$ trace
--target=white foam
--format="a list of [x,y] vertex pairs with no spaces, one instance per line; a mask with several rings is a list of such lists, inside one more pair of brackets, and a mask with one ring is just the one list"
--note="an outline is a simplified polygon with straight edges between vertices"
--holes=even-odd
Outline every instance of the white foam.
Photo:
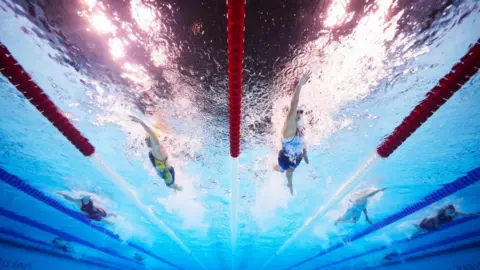
[[263,230],[269,229],[266,222],[275,218],[276,216],[276,211],[281,208],[288,209],[288,203],[292,197],[289,191],[286,187],[286,178],[284,174],[274,171],[268,171],[265,175],[266,180],[261,185],[255,192],[255,199],[251,209],[253,216],[257,220],[259,227]]
[[182,218],[184,223],[183,226],[186,228],[191,228],[200,229],[199,232],[203,231],[205,233],[209,226],[204,220],[206,210],[198,196],[197,191],[194,186],[193,181],[194,177],[181,173],[176,174],[176,179],[179,179],[178,184],[182,186],[183,190],[179,192],[175,192],[172,190],[167,197],[163,197],[157,198],[157,202],[165,207],[166,211],[170,213],[175,214]]

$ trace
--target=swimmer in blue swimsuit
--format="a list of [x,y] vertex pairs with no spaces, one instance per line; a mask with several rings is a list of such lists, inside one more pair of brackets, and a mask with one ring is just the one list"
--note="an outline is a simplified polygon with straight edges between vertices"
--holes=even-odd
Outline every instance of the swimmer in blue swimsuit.
[[67,200],[75,203],[78,208],[85,214],[85,216],[92,220],[109,224],[114,224],[105,218],[118,216],[114,213],[108,213],[102,208],[94,205],[93,201],[91,200],[90,196],[86,195],[81,196],[80,198],[76,198],[72,197],[64,192],[58,192],[56,193],[62,196]]
[[155,169],[159,177],[163,179],[166,186],[173,189],[177,191],[181,191],[182,187],[175,182],[175,171],[173,167],[169,164],[168,159],[168,154],[165,148],[161,145],[156,132],[143,121],[137,117],[131,115],[130,117],[132,121],[140,124],[144,128],[147,133],[145,140],[147,145],[150,149],[149,156],[150,161],[152,165]]
[[290,108],[283,127],[282,148],[279,152],[278,157],[278,164],[274,165],[274,169],[280,172],[286,172],[286,175],[288,183],[287,185],[292,195],[293,195],[293,172],[301,162],[303,159],[307,164],[309,163],[304,135],[305,132],[303,115],[304,111],[298,108],[300,93],[303,86],[307,83],[312,73],[308,70],[300,79],[296,87],[295,92],[292,98]]

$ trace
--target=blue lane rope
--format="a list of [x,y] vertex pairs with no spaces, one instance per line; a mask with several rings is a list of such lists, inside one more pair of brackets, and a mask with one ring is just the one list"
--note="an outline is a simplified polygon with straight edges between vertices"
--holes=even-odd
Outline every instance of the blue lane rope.
[[[398,256],[402,256],[402,258],[398,258],[396,261],[400,261],[398,259],[401,261],[407,259],[407,260],[410,258],[405,258],[405,256],[410,255],[424,251],[432,248],[436,248],[467,240],[480,236],[480,230],[477,230],[472,232],[452,237],[432,243],[421,246],[406,252],[399,253]],[[363,269],[376,269],[380,266],[382,266],[383,265],[378,265],[374,267],[367,267]],[[457,247],[454,249],[458,249],[458,245]]]
[[[122,267],[118,267],[121,265],[115,264],[112,262],[93,257],[87,257],[91,260],[87,260],[82,258],[78,258],[78,259],[68,255],[60,253],[54,253],[57,255],[73,260],[79,261],[88,264],[98,266],[105,268],[118,269],[122,269]],[[3,234],[13,238],[21,239],[25,241],[49,248],[52,248],[52,245],[50,243],[38,240],[4,228],[0,228],[0,234]],[[97,262],[92,260],[96,260],[100,262]],[[114,267],[110,266],[112,265],[116,267]]]
[[72,241],[88,247],[105,253],[118,258],[137,264],[141,264],[140,263],[130,258],[124,256],[112,250],[100,247],[87,241],[75,236],[59,230],[51,227],[42,223],[30,219],[24,216],[22,216],[1,207],[0,208],[0,215],[10,219],[38,229],[58,236],[64,239]]
[[452,222],[441,227],[440,229],[433,231],[421,234],[410,238],[406,238],[392,242],[390,245],[386,246],[387,245],[374,248],[359,254],[343,258],[343,259],[325,264],[314,269],[317,270],[325,268],[334,266],[342,263],[356,259],[390,248],[394,245],[402,243],[408,242],[422,238],[451,228],[476,219],[480,218],[480,217],[467,217],[456,220],[452,221]]
[[29,242],[34,243],[41,246],[52,247],[52,245],[46,242],[37,240],[24,235],[10,230],[4,228],[0,228],[0,234],[8,235],[9,236],[24,240]]
[[475,231],[457,236],[452,237],[445,239],[432,243],[426,244],[408,251],[399,253],[399,256],[403,256],[410,255],[429,249],[433,248],[447,245],[452,244],[480,236],[480,230]]
[[[2,168],[0,168],[0,180],[17,189],[34,198],[79,221],[87,225],[96,230],[101,232],[114,239],[120,242],[123,242],[118,235],[112,232],[105,228],[95,224],[88,218],[83,214],[77,211],[71,209],[64,206],[56,200],[49,197],[39,190],[33,187],[18,177],[6,171]],[[128,242],[127,245],[149,255],[154,258],[174,268],[181,270],[182,268],[167,260],[147,250],[136,244]]]
[[480,181],[480,167],[470,171],[465,175],[450,183],[446,184],[441,188],[425,197],[420,201],[407,207],[402,210],[356,234],[345,238],[339,243],[328,248],[289,267],[286,269],[291,269],[299,266],[338,249],[350,243],[371,233],[387,226],[428,206],[436,202],[449,196],[454,193],[467,187],[479,181]]

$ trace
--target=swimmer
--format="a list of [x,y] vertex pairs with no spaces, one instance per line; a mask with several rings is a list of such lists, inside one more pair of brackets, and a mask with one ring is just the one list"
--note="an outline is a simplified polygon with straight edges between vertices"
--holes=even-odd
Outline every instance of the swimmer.
[[133,257],[136,261],[141,262],[144,260],[144,257],[141,255],[137,253],[136,254],[135,252]]
[[307,149],[305,143],[305,131],[303,115],[305,110],[298,109],[298,106],[301,89],[307,83],[312,73],[308,71],[301,77],[296,86],[295,92],[292,98],[290,108],[284,124],[282,135],[282,148],[278,154],[278,164],[273,165],[275,170],[281,172],[286,172],[287,184],[292,195],[293,195],[293,172],[301,162],[303,159],[308,164],[309,162],[307,154]]
[[397,251],[393,251],[388,254],[382,259],[387,260],[389,260],[390,261],[399,259],[401,255],[402,254]]
[[62,238],[58,237],[57,237],[52,240],[52,244],[53,248],[63,251],[65,253],[72,253],[73,251],[73,250],[70,245],[70,242]]
[[62,196],[67,200],[75,203],[86,216],[90,219],[95,221],[102,222],[109,224],[114,224],[105,218],[114,217],[118,216],[114,213],[108,213],[103,209],[94,205],[89,195],[84,195],[79,198],[74,198],[64,192],[58,192],[58,194]]
[[150,161],[156,170],[158,176],[163,179],[167,187],[180,191],[182,190],[182,187],[175,183],[175,172],[173,167],[169,165],[168,158],[168,154],[165,149],[160,143],[158,137],[157,133],[150,127],[137,117],[133,116],[129,116],[133,122],[137,122],[144,128],[147,133],[145,140],[147,145],[150,149],[149,156]]
[[464,213],[457,211],[453,205],[448,205],[439,210],[439,211],[435,217],[428,218],[424,218],[420,224],[415,226],[421,230],[417,234],[423,231],[434,231],[451,222],[458,217],[468,217],[475,216],[479,217],[480,213],[472,214]]
[[350,203],[349,207],[346,211],[344,215],[336,220],[335,225],[345,222],[356,223],[360,217],[363,211],[365,215],[366,220],[369,224],[373,224],[370,219],[368,215],[367,209],[367,205],[368,199],[372,197],[378,193],[383,191],[387,188],[380,189],[376,189],[375,191],[367,193],[367,194],[355,199],[349,199]]

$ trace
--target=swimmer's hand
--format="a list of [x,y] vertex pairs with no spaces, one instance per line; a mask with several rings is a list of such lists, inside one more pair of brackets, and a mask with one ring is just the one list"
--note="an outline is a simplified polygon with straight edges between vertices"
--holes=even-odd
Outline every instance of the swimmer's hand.
[[299,78],[298,86],[301,87],[306,84],[309,80],[312,73],[310,72],[312,71],[308,71],[304,73],[300,79]]
[[143,121],[139,118],[135,116],[131,115],[129,115],[129,117],[131,120],[132,121],[138,123],[143,123]]

